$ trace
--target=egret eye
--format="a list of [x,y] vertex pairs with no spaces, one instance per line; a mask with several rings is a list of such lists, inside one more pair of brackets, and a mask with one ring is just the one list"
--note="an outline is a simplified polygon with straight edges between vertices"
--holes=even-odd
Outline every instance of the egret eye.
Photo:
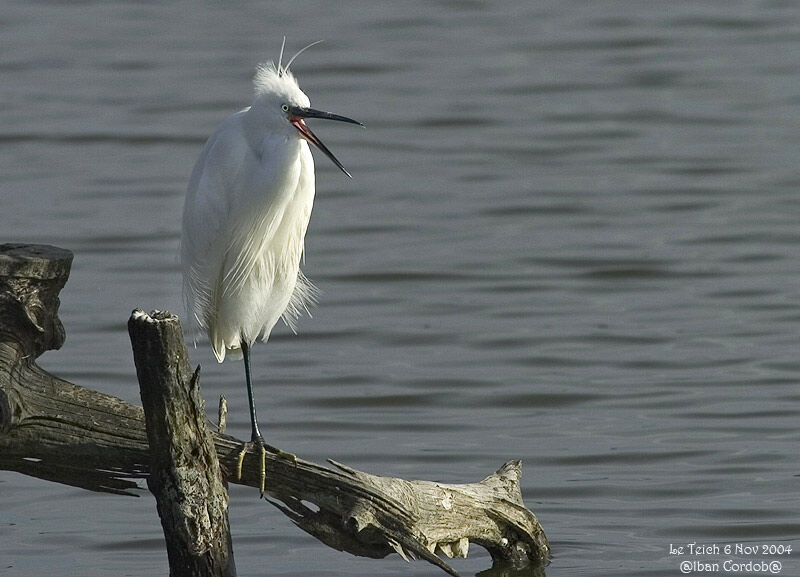
[[282,111],[287,112],[289,112],[290,108],[288,104],[283,104],[281,107]]

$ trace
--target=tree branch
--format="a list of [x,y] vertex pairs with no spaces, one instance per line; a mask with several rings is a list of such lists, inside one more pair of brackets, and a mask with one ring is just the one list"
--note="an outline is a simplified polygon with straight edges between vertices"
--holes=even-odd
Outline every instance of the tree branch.
[[196,371],[192,374],[178,318],[168,313],[154,313],[149,316],[137,310],[131,317],[128,324],[143,404],[151,459],[147,485],[155,497],[166,541],[171,577],[236,577],[228,519],[228,492],[223,482],[213,440],[206,426],[206,416]]
[[[42,352],[62,345],[65,335],[57,316],[59,292],[68,277],[72,254],[52,247],[0,245],[0,468],[95,491],[135,495],[136,479],[148,478],[150,455],[142,408],[116,398],[69,383],[44,371],[34,361]],[[535,515],[524,506],[520,490],[521,462],[512,460],[477,484],[446,484],[376,476],[333,462],[333,469],[298,458],[296,464],[268,452],[266,459],[267,492],[270,501],[299,527],[331,547],[360,556],[381,558],[395,551],[405,559],[422,558],[455,575],[455,571],[435,554],[465,557],[470,542],[485,547],[496,563],[524,564],[538,573],[549,558],[549,543]],[[254,451],[247,452],[240,479],[231,478],[243,441],[219,432],[211,432],[222,470],[229,473],[227,481],[257,487],[260,483],[260,460]]]

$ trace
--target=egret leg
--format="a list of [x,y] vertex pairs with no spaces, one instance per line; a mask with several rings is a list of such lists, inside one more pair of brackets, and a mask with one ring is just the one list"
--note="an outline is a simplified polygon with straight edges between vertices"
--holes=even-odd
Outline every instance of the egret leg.
[[254,399],[250,367],[250,348],[248,344],[243,341],[241,346],[243,355],[251,424],[251,441],[244,444],[237,458],[237,478],[241,479],[242,468],[244,457],[248,449],[252,446],[257,446],[259,450],[261,463],[260,470],[260,493],[263,498],[266,474],[265,467],[266,448],[258,426],[256,410]]
[[262,497],[264,493],[266,472],[265,469],[266,451],[273,453],[296,464],[296,456],[281,450],[265,443],[261,434],[258,426],[255,402],[254,398],[250,367],[250,346],[243,339],[242,348],[249,405],[251,424],[251,442],[245,443],[237,458],[237,478],[241,480],[241,473],[244,456],[250,446],[257,445],[260,451],[260,491]]
[[243,355],[244,364],[250,414],[251,426],[251,442],[263,445],[264,441],[259,430],[257,419],[256,409],[251,378],[250,361],[250,346],[243,341],[241,346]]

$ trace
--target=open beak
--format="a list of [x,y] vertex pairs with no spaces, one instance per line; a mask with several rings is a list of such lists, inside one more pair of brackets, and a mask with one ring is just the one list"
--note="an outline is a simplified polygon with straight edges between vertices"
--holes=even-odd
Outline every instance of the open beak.
[[306,140],[317,146],[340,170],[350,178],[350,174],[333,154],[311,130],[303,120],[310,118],[316,118],[339,121],[363,126],[363,124],[350,118],[330,113],[309,108],[293,106],[289,111],[290,116],[289,120]]

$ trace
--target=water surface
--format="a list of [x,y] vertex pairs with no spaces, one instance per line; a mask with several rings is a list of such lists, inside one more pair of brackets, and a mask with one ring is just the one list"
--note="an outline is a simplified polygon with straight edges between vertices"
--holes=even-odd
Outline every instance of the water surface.
[[[329,4],[295,1],[236,4],[40,3],[6,2],[0,17],[2,225],[6,241],[54,244],[76,252],[72,275],[62,294],[61,314],[69,337],[63,349],[43,356],[41,365],[74,382],[138,403],[138,391],[125,324],[132,308],[182,310],[177,252],[183,194],[194,159],[219,120],[249,103],[255,63],[276,57],[284,33],[290,50],[324,38],[292,66],[315,106],[360,119],[367,130],[318,124],[317,131],[355,177],[349,181],[323,157],[317,157],[318,195],[307,241],[306,273],[324,292],[312,319],[302,319],[298,336],[283,328],[253,352],[263,426],[270,442],[316,462],[329,458],[379,474],[457,482],[477,481],[513,457],[524,461],[523,494],[550,536],[554,554],[548,576],[679,575],[670,543],[794,544],[797,554],[781,558],[785,576],[800,572],[797,444],[800,256],[797,158],[800,151],[800,10],[792,2],[481,2],[349,3],[332,11]],[[168,566],[154,504],[145,489],[140,499],[96,495],[6,472],[0,473],[0,566],[7,575],[164,575]],[[304,534],[250,490],[232,486],[231,523],[240,575],[431,575],[439,571],[427,564],[359,559],[328,549]],[[230,433],[248,434],[245,387],[238,364],[218,365],[202,341],[191,357],[203,366],[203,387],[210,407],[220,393],[228,396]],[[488,554],[473,548],[474,557],[454,563],[467,576],[489,567]]]

